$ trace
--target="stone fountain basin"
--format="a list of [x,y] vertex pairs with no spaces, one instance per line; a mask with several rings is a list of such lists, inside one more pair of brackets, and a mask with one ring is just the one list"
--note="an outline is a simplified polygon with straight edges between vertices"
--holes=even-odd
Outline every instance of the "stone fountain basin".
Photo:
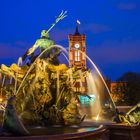
[[0,140],[33,140],[60,140],[64,139],[71,140],[69,139],[80,140],[85,140],[85,139],[89,140],[94,138],[94,140],[109,140],[109,130],[105,129],[107,128],[102,125],[96,126],[75,126],[77,125],[71,126],[63,127],[59,125],[54,125],[56,126],[46,127],[31,127],[27,129],[30,131],[30,136],[22,136],[18,137],[13,136],[7,137],[0,137]]
[[129,126],[124,124],[108,123],[102,123],[103,125],[100,123],[91,121],[85,121],[87,122],[83,122],[80,126],[76,125],[70,126],[66,126],[56,125],[48,127],[28,127],[28,129],[30,132],[30,136],[2,136],[1,135],[0,140],[42,140],[60,140],[64,139],[68,140],[72,139],[77,140],[117,140],[140,140],[140,125],[134,126]]
[[110,132],[110,140],[140,140],[140,125],[135,125],[131,126],[123,124],[110,124],[106,125],[108,129]]

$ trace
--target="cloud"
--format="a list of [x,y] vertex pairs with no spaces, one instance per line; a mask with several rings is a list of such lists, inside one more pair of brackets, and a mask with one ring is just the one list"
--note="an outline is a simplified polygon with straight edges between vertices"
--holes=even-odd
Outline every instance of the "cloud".
[[72,33],[73,34],[75,29],[69,28],[65,29],[56,29],[52,32],[50,33],[51,39],[55,40],[56,43],[61,41],[68,40],[68,34]]
[[[95,34],[96,34],[109,31],[112,29],[106,25],[93,23],[94,24],[87,24],[79,25],[80,27],[79,26],[79,31],[81,34],[87,32],[91,32]],[[74,34],[75,32],[75,28],[71,28],[61,29],[56,28],[53,32],[50,33],[51,38],[57,42],[60,42],[66,40],[64,41],[68,40],[68,34]]]
[[104,42],[101,46],[98,46],[98,48],[94,46],[94,50],[92,47],[93,53],[91,54],[92,51],[90,50],[88,50],[89,53],[91,57],[97,58],[95,59],[103,63],[109,63],[116,64],[114,63],[121,64],[132,63],[136,62],[140,62],[140,41],[130,42],[125,42],[119,43],[121,42],[115,42],[108,41]]
[[28,47],[28,49],[31,45],[31,44],[25,41],[24,41],[18,40],[20,41],[16,41],[15,44],[16,46],[26,48],[24,47]]
[[104,32],[111,31],[111,28],[108,26],[103,24],[99,24],[94,23],[92,24],[83,25],[85,26],[81,27],[81,31],[84,32],[88,31],[89,32],[94,32],[92,33],[96,34]]
[[134,3],[119,3],[118,6],[119,9],[124,10],[132,10],[136,8],[136,4]]
[[31,46],[29,43],[22,41],[17,41],[17,42],[10,44],[12,43],[0,43],[0,49],[1,47],[0,55],[0,59],[8,59],[19,58],[17,57],[22,56],[27,49],[28,48]]
[[[0,58],[11,58],[17,55],[18,51],[17,52],[17,48],[14,47],[10,44],[3,43],[3,45],[1,42],[0,47],[1,49],[0,54]],[[18,48],[18,50],[19,50],[19,49]]]

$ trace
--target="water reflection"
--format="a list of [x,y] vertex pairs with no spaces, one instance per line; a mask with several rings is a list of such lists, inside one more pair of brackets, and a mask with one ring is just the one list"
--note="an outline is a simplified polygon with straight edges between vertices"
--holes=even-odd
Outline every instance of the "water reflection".
[[77,125],[70,126],[64,127],[60,125],[56,125],[52,127],[36,127],[28,128],[29,132],[30,130],[31,135],[50,135],[65,134],[73,134],[85,132],[94,131],[100,128],[100,126],[98,127],[94,127],[90,126],[92,127],[87,126],[89,127],[83,126],[81,127]]

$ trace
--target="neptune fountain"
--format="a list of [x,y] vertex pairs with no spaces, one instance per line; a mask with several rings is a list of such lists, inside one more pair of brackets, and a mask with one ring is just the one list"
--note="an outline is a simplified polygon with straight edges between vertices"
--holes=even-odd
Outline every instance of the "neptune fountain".
[[[41,33],[41,38],[37,40],[33,46],[21,57],[19,57],[17,64],[13,64],[9,66],[2,64],[0,68],[1,77],[0,86],[0,90],[1,94],[0,99],[1,105],[3,108],[3,117],[1,117],[1,123],[2,125],[1,134],[3,137],[8,136],[27,136],[27,138],[33,135],[47,135],[48,140],[50,135],[54,134],[61,129],[63,134],[72,133],[76,131],[77,133],[82,132],[89,136],[88,132],[93,131],[95,132],[94,137],[101,132],[99,138],[106,138],[102,133],[108,134],[108,131],[100,124],[111,124],[116,122],[128,122],[131,124],[127,117],[117,113],[116,107],[110,95],[109,90],[103,77],[97,67],[89,57],[85,56],[89,64],[89,69],[81,70],[74,67],[70,67],[66,64],[61,62],[61,57],[64,57],[68,62],[68,52],[63,46],[55,44],[53,40],[50,39],[49,35],[49,31],[61,20],[66,17],[66,12],[62,12],[55,21],[52,25],[49,30],[43,30]],[[75,79],[77,79],[81,82],[84,77],[87,82],[87,93],[79,92],[75,92]],[[38,55],[33,52],[40,46],[40,51]],[[59,135],[56,137],[54,135],[54,139],[57,138],[69,137],[65,135],[61,136]],[[77,135],[71,135],[72,138]]]

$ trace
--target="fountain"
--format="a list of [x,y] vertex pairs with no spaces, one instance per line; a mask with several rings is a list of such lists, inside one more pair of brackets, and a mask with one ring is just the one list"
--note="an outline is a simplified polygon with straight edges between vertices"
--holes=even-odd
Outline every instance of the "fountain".
[[[89,68],[84,70],[78,69],[74,67],[70,67],[65,63],[61,62],[61,57],[64,57],[68,62],[68,52],[63,46],[59,45],[55,45],[49,38],[48,33],[53,26],[60,20],[66,17],[66,12],[62,12],[58,17],[55,22],[48,31],[43,30],[41,39],[37,40],[33,47],[28,50],[22,57],[20,57],[17,64],[13,64],[9,67],[3,64],[1,66],[0,71],[1,75],[0,88],[0,101],[4,111],[3,119],[1,119],[2,129],[1,134],[1,138],[6,140],[12,138],[17,139],[19,138],[14,136],[24,136],[24,139],[90,139],[94,136],[94,139],[109,139],[109,130],[103,125],[113,126],[115,116],[117,116],[116,108],[114,103],[110,95],[109,90],[107,86],[103,77],[97,67],[89,57],[85,56],[89,64]],[[77,79],[80,84],[81,91],[75,90],[75,86]],[[38,55],[34,55],[33,53],[38,46],[42,49]],[[86,82],[86,92],[82,90],[83,88],[83,78]],[[22,62],[28,58],[28,63]]]

